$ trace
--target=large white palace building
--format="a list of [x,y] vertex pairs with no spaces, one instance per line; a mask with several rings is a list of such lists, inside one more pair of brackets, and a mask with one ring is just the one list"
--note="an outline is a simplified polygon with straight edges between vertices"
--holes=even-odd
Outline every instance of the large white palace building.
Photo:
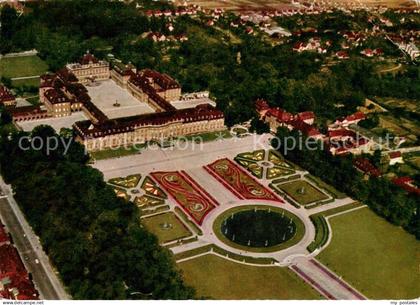
[[[69,64],[54,74],[48,74],[41,76],[40,92],[40,100],[45,106],[50,117],[62,117],[69,116],[73,113],[82,111],[90,120],[76,122],[73,127],[76,133],[76,139],[85,145],[89,151],[94,151],[123,146],[143,143],[149,141],[202,133],[218,131],[225,129],[223,113],[209,103],[193,104],[180,108],[175,107],[181,98],[181,87],[178,82],[167,75],[148,69],[138,71],[133,65],[111,64],[105,61],[100,61],[92,54],[86,53],[78,63]],[[89,89],[91,85],[98,86],[97,84],[111,82],[114,86],[128,95],[138,104],[150,109],[149,113],[112,118],[108,115],[109,110],[100,106],[92,100]],[[113,106],[119,107],[117,99]],[[105,95],[105,99],[112,98]]]

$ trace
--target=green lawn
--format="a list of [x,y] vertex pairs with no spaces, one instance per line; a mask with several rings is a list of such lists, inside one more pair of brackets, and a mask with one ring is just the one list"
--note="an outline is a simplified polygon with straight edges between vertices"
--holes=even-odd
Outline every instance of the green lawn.
[[[174,241],[180,239],[191,236],[192,234],[177,217],[173,212],[167,212],[169,213],[160,214],[155,216],[144,218],[142,219],[142,223],[147,229],[158,237],[160,243],[165,243],[170,241]],[[163,228],[165,223],[170,225],[170,228]]]
[[16,80],[12,80],[12,83],[13,87],[21,87],[25,86],[30,87],[39,87],[40,83],[40,81],[39,77],[35,77],[37,78],[22,79]]
[[313,182],[319,187],[325,190],[333,196],[339,199],[342,199],[347,197],[347,195],[343,193],[340,192],[330,185],[326,183],[319,178],[315,176],[309,174],[305,176],[307,178]]
[[23,57],[16,57],[6,58],[0,59],[0,77],[2,76],[10,78],[22,77],[40,75],[44,73],[48,70],[48,65],[37,56],[25,56]]
[[107,149],[99,151],[91,152],[91,157],[96,160],[102,160],[107,159],[116,158],[133,155],[141,153],[142,150],[146,147],[147,147],[147,144],[136,144],[138,145],[128,146],[123,146],[118,148],[112,149]]
[[[323,200],[328,199],[328,197],[317,189],[307,182],[303,180],[294,181],[276,186],[285,192],[297,202],[302,205],[306,205],[315,202]],[[302,188],[304,189],[304,193],[298,193]]]
[[274,267],[258,267],[245,265],[229,261],[211,254],[207,254],[198,258],[186,261],[178,264],[183,272],[186,283],[192,286],[197,290],[198,296],[216,299],[230,300],[249,299],[277,299],[282,300],[311,299],[321,299],[318,293],[305,283],[292,272],[286,268]]
[[187,136],[183,137],[180,137],[180,141],[181,140],[193,141],[197,143],[203,142],[207,142],[221,139],[225,139],[232,138],[232,136],[228,130],[222,130],[224,131],[219,131],[207,133],[192,135]]
[[333,233],[332,242],[317,258],[355,287],[369,298],[376,299],[409,299],[419,297],[420,269],[420,242],[400,228],[392,225],[372,212],[367,207],[353,212],[330,218]]

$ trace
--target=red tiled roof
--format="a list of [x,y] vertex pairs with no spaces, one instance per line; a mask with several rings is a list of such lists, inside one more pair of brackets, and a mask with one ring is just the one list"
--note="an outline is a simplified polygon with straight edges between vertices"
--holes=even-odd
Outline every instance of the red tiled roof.
[[83,65],[87,65],[91,63],[98,63],[98,59],[92,54],[88,52],[86,54],[82,56],[82,57],[79,61],[79,63]]
[[310,111],[306,111],[304,112],[298,113],[298,117],[299,119],[304,121],[306,120],[315,119],[315,115],[314,112]]
[[204,104],[191,108],[183,109],[163,112],[146,114],[137,116],[116,119],[114,120],[110,120],[103,124],[95,126],[91,128],[91,122],[89,121],[76,122],[74,126],[76,131],[83,139],[89,138],[97,138],[109,135],[123,133],[132,131],[142,126],[161,125],[173,122],[179,122],[186,123],[200,121],[220,119],[224,117],[223,112],[214,108],[214,107],[208,104]]
[[392,180],[395,184],[400,185],[404,184],[411,183],[414,181],[411,177],[405,176],[403,177],[399,177]]
[[290,113],[283,110],[284,109],[276,108],[272,108],[267,112],[267,116],[271,116],[276,117],[276,118],[279,122],[286,123],[292,121],[294,118],[293,114]]
[[416,193],[414,194],[420,195],[420,190],[419,188],[412,185],[411,185],[414,180],[410,177],[399,177],[392,180],[392,182],[396,185],[402,188],[406,191],[412,193]]
[[382,175],[379,169],[374,166],[369,160],[365,158],[359,157],[360,158],[356,158],[353,162],[354,166],[363,172],[375,177],[378,177]]
[[163,73],[160,73],[156,71],[148,69],[144,69],[146,70],[140,71],[141,75],[147,78],[150,78],[162,88],[166,90],[171,89],[176,89],[180,88],[180,84],[168,75]]
[[336,54],[337,57],[342,58],[348,58],[349,56],[347,52],[345,51],[338,51]]
[[13,117],[21,116],[31,114],[43,113],[47,111],[41,110],[40,106],[23,106],[25,107],[20,107],[12,109],[9,110]]
[[0,103],[8,102],[16,100],[15,99],[15,98],[12,94],[9,89],[8,89],[4,86],[0,85]]
[[389,157],[392,159],[400,158],[402,155],[401,151],[397,151],[389,153]]
[[256,102],[256,110],[259,112],[260,111],[269,109],[270,107],[267,101],[262,99],[258,99]]
[[67,103],[71,102],[70,101],[66,95],[60,90],[54,89],[49,89],[45,91],[44,95],[48,101],[52,104]]
[[317,136],[321,134],[319,130],[313,126],[308,124],[303,121],[298,119],[299,120],[294,120],[289,123],[294,127],[292,128],[294,128],[302,132],[304,135],[309,136]]
[[340,137],[354,137],[356,136],[355,132],[352,131],[347,129],[338,129],[336,130],[332,130],[328,131],[328,137],[333,138]]
[[11,244],[8,244],[0,246],[0,279],[5,277],[9,277],[18,275],[23,276],[27,274],[27,272],[25,268],[15,247]]
[[71,83],[78,82],[78,80],[76,76],[66,68],[63,68],[56,72],[57,77],[58,77],[65,83]]
[[346,117],[344,120],[351,122],[351,121],[362,120],[366,118],[365,114],[362,112],[357,112],[353,114]]

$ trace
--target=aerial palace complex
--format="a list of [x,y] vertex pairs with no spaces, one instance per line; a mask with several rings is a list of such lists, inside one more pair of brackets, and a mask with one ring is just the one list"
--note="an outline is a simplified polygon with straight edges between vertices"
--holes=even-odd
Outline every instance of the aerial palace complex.
[[[181,94],[181,87],[178,82],[169,76],[149,69],[138,71],[133,65],[124,65],[118,62],[110,63],[106,61],[101,61],[88,52],[76,63],[69,64],[54,74],[41,75],[40,92],[40,100],[45,106],[48,116],[56,118],[70,116],[74,113],[82,111],[88,120],[76,122],[73,127],[76,133],[77,140],[85,145],[90,152],[109,148],[142,143],[153,140],[160,140],[175,137],[217,131],[225,129],[223,112],[216,109],[213,102],[204,93],[200,93],[192,99],[182,102],[184,98]],[[141,104],[146,108],[139,114],[131,112],[122,116],[112,116],[113,111],[104,111],[104,103],[109,103],[112,97],[116,97],[112,106],[114,110],[120,107],[120,98],[134,102],[133,109]],[[91,93],[96,96],[93,99]],[[182,105],[177,107],[173,104]]]

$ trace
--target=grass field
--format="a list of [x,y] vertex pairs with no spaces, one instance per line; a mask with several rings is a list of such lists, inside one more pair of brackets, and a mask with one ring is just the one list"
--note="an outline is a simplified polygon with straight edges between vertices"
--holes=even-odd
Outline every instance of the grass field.
[[34,76],[39,75],[46,72],[48,69],[48,65],[37,56],[26,56],[24,57],[16,57],[4,58],[0,59],[0,76],[11,78],[21,77]]
[[112,149],[107,149],[99,151],[91,152],[91,157],[96,160],[100,160],[116,158],[128,156],[141,153],[141,150],[148,146],[146,145],[148,144],[136,144],[138,145],[128,146],[123,146],[118,148]]
[[307,285],[292,272],[285,268],[275,267],[261,267],[249,266],[232,262],[216,256],[209,254],[184,262],[178,264],[183,272],[186,283],[196,288],[198,296],[216,299],[232,300],[233,299],[292,299],[321,299],[317,292]]
[[355,287],[369,298],[376,299],[406,299],[417,298],[420,293],[418,284],[420,283],[420,242],[400,228],[392,225],[375,214],[366,207],[346,214],[330,218],[333,233],[332,242],[317,258]]
[[[48,65],[42,60],[37,56],[24,56],[22,57],[9,57],[0,59],[0,77],[14,78],[36,76],[40,75],[48,71]],[[35,87],[39,87],[39,77],[34,78],[15,80],[11,80],[14,87],[28,86]]]
[[420,106],[418,102],[419,101],[414,100],[402,99],[390,98],[386,98],[376,97],[375,99],[383,106],[390,109],[397,108],[403,108],[406,110],[414,112],[420,113]]
[[[328,197],[317,189],[307,182],[302,180],[295,181],[279,185],[277,186],[300,204],[304,205],[323,200],[328,199]],[[305,193],[299,193],[299,190],[303,188]]]
[[[151,232],[157,236],[160,243],[165,243],[170,241],[174,241],[180,239],[191,236],[192,234],[177,217],[173,212],[167,212],[169,213],[160,214],[155,216],[144,218],[142,220],[143,225]],[[169,228],[165,228],[162,226],[166,223],[172,226]]]
[[347,197],[347,195],[341,192],[340,192],[330,185],[326,183],[319,178],[315,176],[309,174],[305,177],[311,180],[319,187],[325,190],[333,196],[339,199],[342,199]]

